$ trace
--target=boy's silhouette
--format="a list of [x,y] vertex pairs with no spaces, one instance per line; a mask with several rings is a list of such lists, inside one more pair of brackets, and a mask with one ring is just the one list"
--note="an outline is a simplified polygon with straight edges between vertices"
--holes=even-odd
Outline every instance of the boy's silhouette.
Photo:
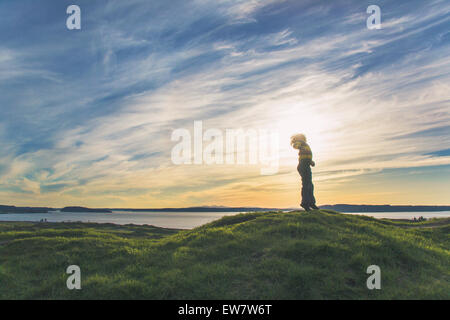
[[310,211],[312,207],[312,209],[318,209],[314,196],[314,187],[312,181],[312,177],[311,166],[315,167],[315,163],[312,159],[312,154],[311,150],[309,146],[306,142],[306,138],[304,134],[297,134],[291,137],[291,143],[292,147],[299,150],[299,163],[297,169],[301,177],[302,181],[302,201],[300,205],[302,207],[307,211]]

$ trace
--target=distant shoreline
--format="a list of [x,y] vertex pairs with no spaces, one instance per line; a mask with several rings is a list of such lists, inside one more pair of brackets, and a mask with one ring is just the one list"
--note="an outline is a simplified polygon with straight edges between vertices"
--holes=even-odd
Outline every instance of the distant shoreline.
[[[205,206],[181,208],[151,208],[143,209],[121,208],[103,208],[69,207],[62,208],[38,207],[26,207],[6,206],[0,205],[0,214],[28,213],[49,213],[57,211],[62,212],[106,213],[117,211],[142,212],[255,212],[260,211],[264,212],[271,211],[285,211],[300,210],[297,208],[271,208],[249,207],[211,207]],[[372,212],[429,212],[450,211],[450,205],[446,206],[437,206],[393,205],[359,205],[338,204],[334,205],[322,205],[319,209],[328,210],[332,210],[345,213]]]
[[336,211],[349,213],[366,212],[429,212],[450,211],[450,206],[438,206],[408,205],[357,205],[339,204],[334,205],[326,205],[320,206],[320,209],[327,210],[332,210]]
[[[111,225],[116,227],[131,226],[143,226],[155,228],[159,228],[169,230],[176,230],[180,231],[185,230],[190,230],[194,228],[167,227],[161,226],[151,223],[143,223],[145,224],[131,222],[126,224],[113,222],[86,221],[80,220],[51,221],[22,220],[2,220],[0,215],[0,223],[5,224],[12,224],[21,223],[41,225],[51,224],[58,225],[81,225],[104,226]],[[422,220],[417,220],[414,218],[387,218],[372,216],[368,216],[377,220],[390,221],[396,223],[418,223],[428,221],[431,227],[440,225],[444,223],[448,223],[450,221],[450,217],[438,217],[426,218]],[[350,215],[345,213],[341,213],[339,214]],[[300,213],[305,211],[297,211]]]

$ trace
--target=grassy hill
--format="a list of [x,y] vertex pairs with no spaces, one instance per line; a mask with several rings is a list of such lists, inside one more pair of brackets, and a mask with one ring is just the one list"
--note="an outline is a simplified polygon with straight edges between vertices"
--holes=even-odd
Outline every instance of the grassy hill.
[[[250,213],[227,217],[194,229],[184,231],[146,226],[118,226],[109,224],[53,223],[0,223],[0,299],[6,299],[183,299],[441,299],[450,299],[450,218],[419,223],[401,221],[377,220],[369,217],[345,215],[325,210],[308,212],[278,212]],[[82,277],[82,290],[67,290],[65,269],[70,265],[80,265]],[[366,286],[366,267],[374,264],[381,267],[381,290],[368,290]]]

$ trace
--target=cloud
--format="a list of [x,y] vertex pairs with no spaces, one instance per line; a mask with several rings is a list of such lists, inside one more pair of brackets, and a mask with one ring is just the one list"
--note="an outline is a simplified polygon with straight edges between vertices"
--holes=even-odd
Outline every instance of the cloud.
[[[86,15],[81,33],[70,33],[54,21],[61,18],[55,10],[48,23],[39,27],[47,36],[30,34],[30,25],[20,17],[13,17],[25,37],[22,41],[6,37],[0,49],[0,141],[4,148],[0,151],[1,199],[13,198],[18,191],[32,192],[35,201],[81,201],[108,206],[106,202],[135,206],[201,204],[205,201],[255,203],[262,200],[257,192],[275,191],[271,201],[288,202],[286,190],[297,189],[296,155],[286,142],[292,133],[303,130],[309,137],[318,165],[316,169],[318,184],[381,172],[385,169],[450,164],[449,156],[439,152],[450,146],[448,103],[450,99],[448,45],[445,41],[449,4],[437,1],[426,6],[417,1],[408,6],[394,4],[386,13],[382,30],[370,31],[365,28],[365,7],[346,5],[346,10],[324,1],[183,1],[146,3],[134,0],[125,2],[111,1],[105,6],[87,2],[81,5]],[[191,128],[194,120],[202,120],[206,129],[266,128],[280,132],[281,173],[271,178],[258,176],[259,168],[206,166],[175,167],[170,160],[172,129]],[[0,30],[7,28],[0,21]]]

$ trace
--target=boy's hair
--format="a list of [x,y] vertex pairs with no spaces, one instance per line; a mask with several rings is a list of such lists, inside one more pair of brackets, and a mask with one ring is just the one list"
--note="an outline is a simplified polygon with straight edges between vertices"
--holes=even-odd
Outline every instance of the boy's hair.
[[301,134],[296,134],[291,137],[291,145],[293,145],[297,142],[305,142],[305,144],[307,140],[305,135],[300,133]]

